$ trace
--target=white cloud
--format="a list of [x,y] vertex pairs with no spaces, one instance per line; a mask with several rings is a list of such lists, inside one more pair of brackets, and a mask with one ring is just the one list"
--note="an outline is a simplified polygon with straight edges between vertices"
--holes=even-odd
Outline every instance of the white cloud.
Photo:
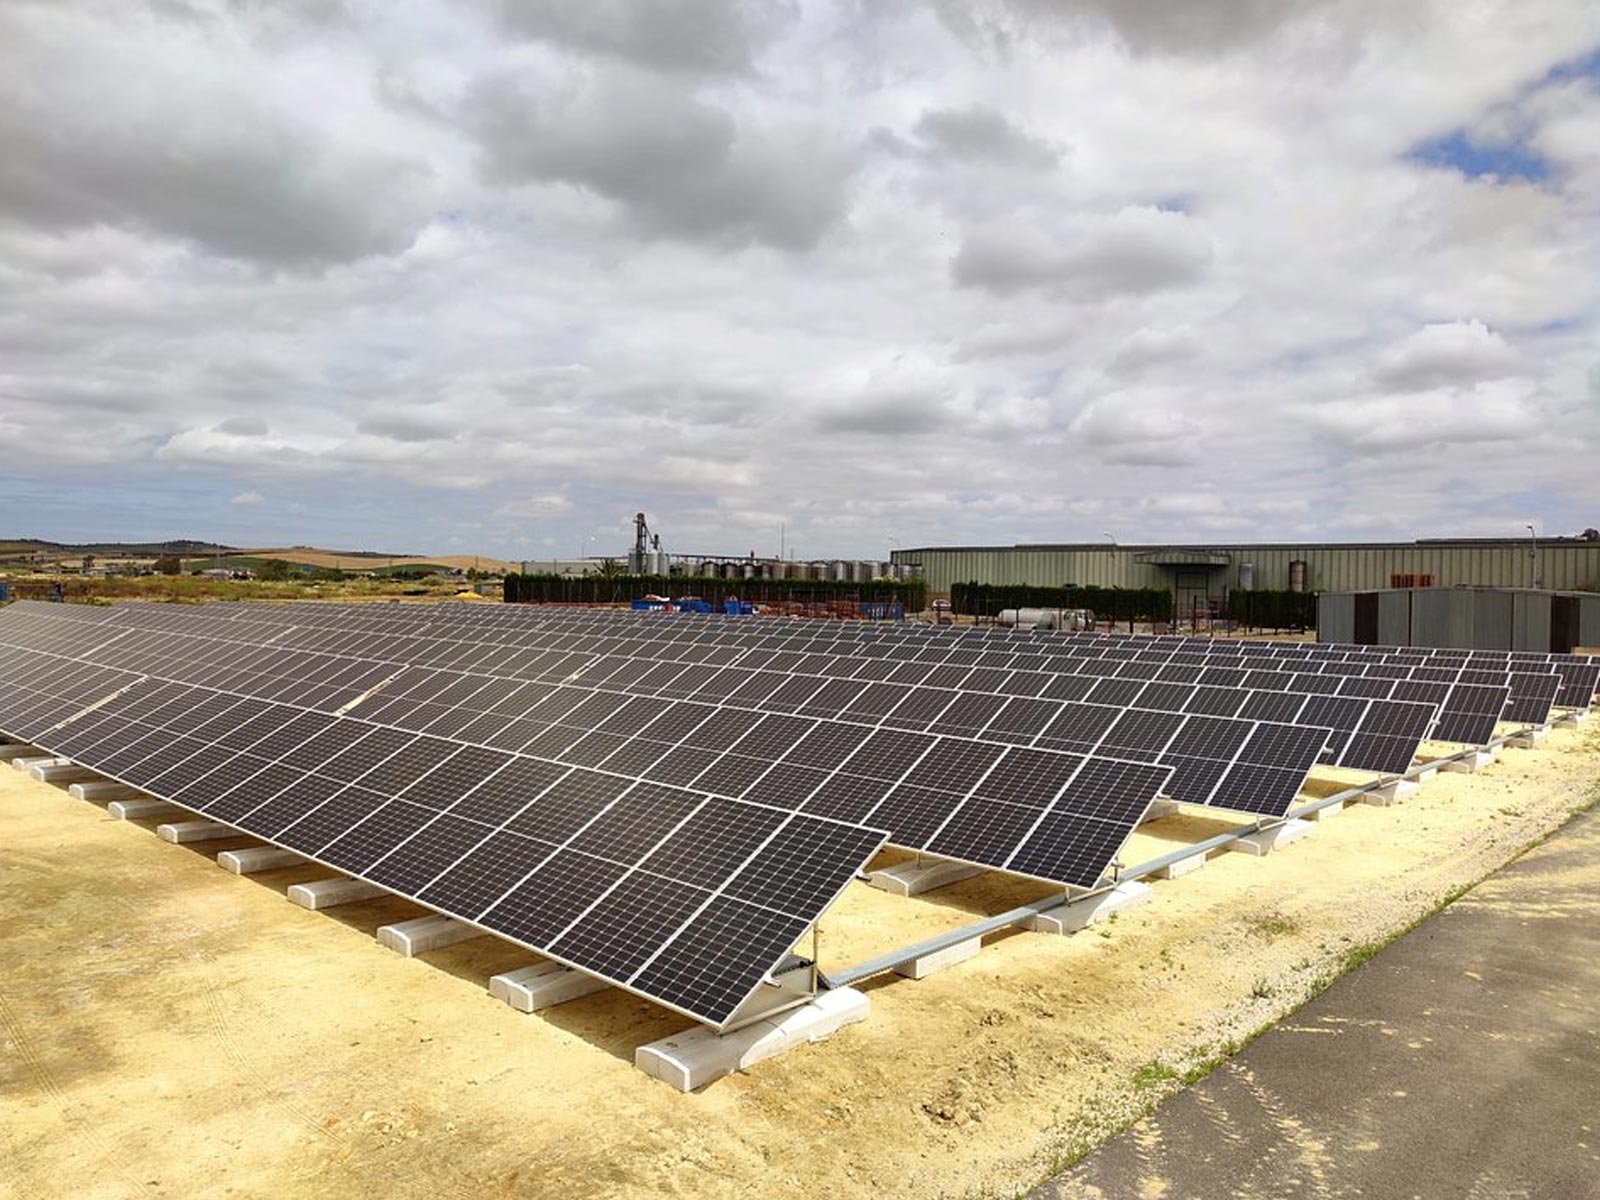
[[1457,384],[1470,384],[1518,373],[1521,366],[1516,353],[1503,337],[1478,320],[1428,325],[1388,348],[1379,356],[1373,374],[1379,385],[1398,390],[1415,391]]
[[251,490],[238,493],[231,498],[230,503],[237,506],[246,507],[252,507],[257,506],[265,502],[266,497],[258,491]]

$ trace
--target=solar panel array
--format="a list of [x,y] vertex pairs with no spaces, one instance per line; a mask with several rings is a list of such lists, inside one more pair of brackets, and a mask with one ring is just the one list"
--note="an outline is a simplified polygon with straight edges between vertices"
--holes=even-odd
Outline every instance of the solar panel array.
[[113,608],[20,604],[0,612],[0,727],[112,776],[501,934],[714,1025],[725,1024],[885,838],[899,845],[1072,886],[1098,884],[1156,794],[1281,816],[1317,760],[1403,771],[1426,736],[1481,743],[1501,718],[1540,723],[1555,703],[1588,706],[1600,668],[1579,658],[743,619],[496,606],[126,605]]
[[115,778],[472,922],[712,1025],[725,1025],[885,839],[882,830],[548,762],[442,738],[407,733],[327,712],[326,682],[308,685],[321,707],[170,680],[70,658],[84,626],[0,615],[0,727]]
[[[1049,745],[1036,734],[1068,701],[1171,713],[1193,713],[1332,728],[1334,764],[1388,773],[1405,770],[1436,721],[1440,739],[1481,743],[1491,736],[1495,722],[1489,694],[1457,686],[1466,672],[1389,667],[1395,678],[1359,677],[1339,672],[1249,670],[1171,662],[1165,649],[1131,660],[1069,655],[984,655],[1001,661],[985,666],[977,653],[923,645],[921,639],[872,643],[802,632],[802,636],[834,653],[773,647],[787,638],[750,629],[750,621],[701,627],[698,619],[677,623],[623,613],[512,610],[532,617],[525,629],[494,620],[477,633],[508,649],[566,651],[539,665],[543,678],[575,678],[601,689],[689,695],[712,702],[915,729],[931,728],[1024,744]],[[1180,772],[1178,799],[1281,812],[1276,796],[1239,803],[1226,787],[1214,796],[1186,785]],[[395,630],[425,629],[426,616],[394,613],[385,619]],[[317,621],[336,627],[357,618],[346,613],[318,613]],[[1502,702],[1521,684],[1501,672]],[[1520,706],[1521,719],[1540,721],[1536,701]],[[1497,679],[1483,676],[1465,682],[1492,687]],[[1311,696],[1341,696],[1313,703]]]

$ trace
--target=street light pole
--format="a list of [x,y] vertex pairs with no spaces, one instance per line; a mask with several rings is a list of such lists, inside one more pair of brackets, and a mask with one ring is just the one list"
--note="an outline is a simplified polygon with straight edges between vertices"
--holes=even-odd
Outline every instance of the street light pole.
[[1531,523],[1526,525],[1530,535],[1530,559],[1532,579],[1532,586],[1536,589],[1540,587],[1539,568],[1539,550],[1535,526]]

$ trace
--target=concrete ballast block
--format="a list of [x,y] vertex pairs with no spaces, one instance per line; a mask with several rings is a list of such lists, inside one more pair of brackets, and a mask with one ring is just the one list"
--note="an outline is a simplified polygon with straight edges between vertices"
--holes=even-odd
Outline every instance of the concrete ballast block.
[[918,861],[910,861],[869,873],[867,879],[868,885],[894,894],[908,896],[922,893],[973,877],[984,872],[982,868],[941,859],[925,859]]
[[168,842],[180,844],[242,836],[237,828],[221,822],[203,819],[194,819],[158,825],[157,835]]
[[491,977],[489,993],[519,1011],[532,1013],[609,987],[604,981],[553,962],[543,962]]
[[812,1002],[726,1035],[700,1026],[636,1048],[635,1067],[683,1092],[693,1091],[727,1075],[794,1048],[829,1037],[844,1026],[867,1018],[871,1003],[866,995],[848,987],[822,993]]
[[1550,732],[1549,726],[1530,729],[1508,740],[1506,744],[1512,747],[1522,749],[1534,749],[1547,740]]
[[389,894],[386,889],[367,881],[343,877],[337,877],[293,885],[287,889],[287,897],[294,904],[315,911],[344,904],[361,902],[381,897]]
[[1175,879],[1200,870],[1207,864],[1207,853],[1196,853],[1187,857],[1168,864],[1152,873],[1153,878],[1165,880]]
[[1284,847],[1311,835],[1317,827],[1312,822],[1301,820],[1293,820],[1256,833],[1246,835],[1226,845],[1226,850],[1261,856],[1275,849]]
[[49,783],[66,784],[95,778],[96,774],[92,769],[70,762],[66,763],[43,764],[32,767],[28,773],[36,780]]
[[1113,916],[1148,903],[1153,895],[1150,885],[1137,881],[1124,882],[1109,891],[1069,902],[1043,912],[1030,919],[1025,927],[1036,932],[1056,934],[1068,934],[1108,919]]
[[225,851],[217,854],[216,863],[224,869],[239,875],[246,875],[273,870],[304,865],[309,861],[293,851],[273,846],[258,846],[235,850]]
[[974,937],[953,944],[934,952],[898,965],[894,969],[896,974],[913,979],[921,979],[933,973],[976,956],[982,948],[981,937]]
[[1343,814],[1346,806],[1341,802],[1327,805],[1310,811],[1304,814],[1304,819],[1315,822],[1322,822]]
[[37,767],[61,765],[71,765],[71,760],[65,757],[45,754],[41,755],[36,752],[30,756],[18,756],[10,759],[11,765],[16,769],[25,773],[31,773],[33,769]]
[[1459,773],[1473,773],[1489,765],[1496,759],[1492,752],[1479,750],[1471,752],[1461,757],[1442,762],[1439,767],[1446,772]]
[[114,801],[107,805],[107,813],[115,819],[124,820],[138,820],[169,817],[176,817],[186,815],[185,810],[160,799],[140,796],[131,799]]
[[381,927],[375,932],[379,944],[408,957],[486,935],[484,931],[464,922],[440,915],[432,915]]
[[1149,823],[1175,814],[1180,811],[1180,805],[1178,801],[1164,797],[1158,797],[1151,803],[1142,823]]
[[43,752],[30,745],[10,744],[0,745],[0,761],[13,761],[19,758],[36,758],[41,757]]
[[96,779],[71,784],[67,790],[73,798],[83,801],[104,802],[137,798],[140,794],[137,789],[113,780]]

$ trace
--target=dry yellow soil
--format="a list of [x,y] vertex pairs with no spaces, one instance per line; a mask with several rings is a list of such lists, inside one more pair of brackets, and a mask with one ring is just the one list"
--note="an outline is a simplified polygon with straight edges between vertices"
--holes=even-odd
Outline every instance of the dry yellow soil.
[[[918,1197],[1009,1196],[1143,1111],[1183,1072],[1290,1010],[1364,945],[1390,936],[1557,825],[1600,784],[1600,721],[1470,775],[1442,775],[1398,807],[1348,809],[1307,840],[1262,859],[1221,853],[1200,872],[1156,885],[1153,902],[1108,924],[1068,938],[1016,932],[993,937],[980,956],[920,982],[888,977],[868,986],[874,1011],[864,1025],[684,1096],[632,1068],[633,1049],[686,1023],[641,1000],[612,990],[529,1017],[488,998],[486,979],[530,956],[486,938],[407,961],[377,946],[372,930],[416,911],[398,899],[310,914],[282,898],[287,884],[327,872],[311,868],[240,879],[216,868],[211,857],[229,842],[182,848],[0,766],[0,1196],[20,1198],[230,1197]],[[824,922],[823,960],[838,966],[1041,895],[1039,888],[985,875],[919,899],[894,898],[856,884]],[[1133,863],[1222,827],[1212,816],[1181,815],[1146,826],[1125,855]]]

